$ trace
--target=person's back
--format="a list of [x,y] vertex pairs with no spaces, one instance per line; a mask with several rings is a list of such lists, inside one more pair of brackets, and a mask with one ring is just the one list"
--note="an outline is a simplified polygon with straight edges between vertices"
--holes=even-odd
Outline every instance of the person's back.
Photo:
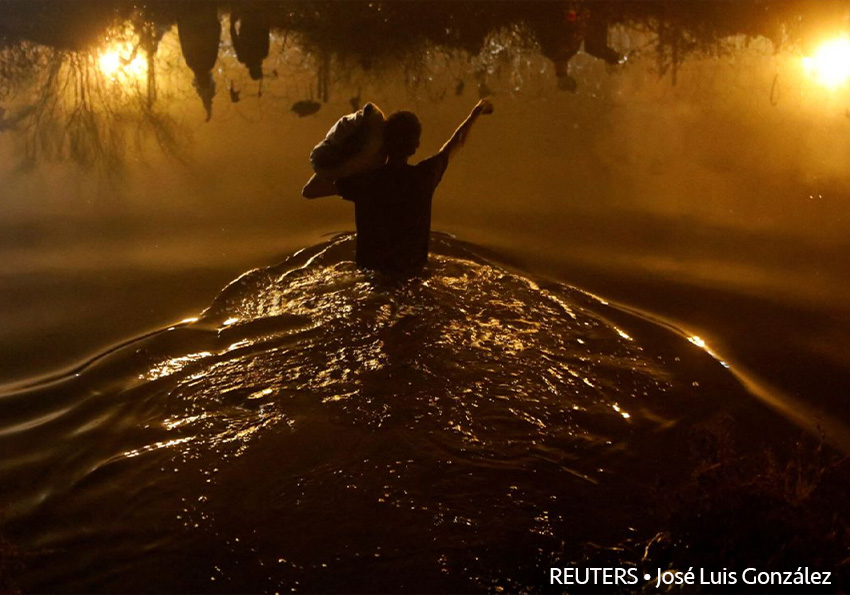
[[314,176],[302,190],[303,197],[314,198],[336,194],[355,203],[356,243],[356,258],[358,266],[390,273],[412,272],[426,264],[429,245],[432,197],[453,154],[463,143],[473,122],[481,113],[492,113],[491,103],[481,100],[437,154],[415,165],[406,163],[418,148],[421,129],[417,116],[410,112],[396,112],[387,119],[384,131],[387,162],[379,168],[343,178],[333,182]]
[[342,197],[355,203],[355,220],[357,231],[357,264],[362,267],[395,272],[406,271],[423,266],[427,262],[431,219],[431,207],[433,194],[442,177],[448,163],[447,156],[439,154],[416,165],[390,162],[377,169],[338,180],[336,184]]

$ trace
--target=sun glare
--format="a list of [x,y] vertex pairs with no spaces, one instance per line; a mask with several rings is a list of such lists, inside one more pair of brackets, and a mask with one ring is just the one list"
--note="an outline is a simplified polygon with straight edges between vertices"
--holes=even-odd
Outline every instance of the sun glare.
[[812,56],[803,57],[803,66],[807,73],[817,81],[828,88],[835,88],[846,83],[850,78],[850,37],[834,38],[825,42],[819,46]]
[[121,76],[133,79],[138,79],[144,76],[147,71],[147,63],[142,55],[134,51],[130,44],[123,42],[121,43],[113,43],[100,53],[99,62],[99,66],[102,73],[107,77],[117,81]]

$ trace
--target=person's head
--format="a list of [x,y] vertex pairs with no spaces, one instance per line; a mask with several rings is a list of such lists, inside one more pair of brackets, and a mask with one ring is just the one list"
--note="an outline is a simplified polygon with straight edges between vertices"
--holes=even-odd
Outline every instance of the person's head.
[[421,131],[421,125],[418,118],[412,111],[399,111],[389,115],[384,128],[384,147],[388,157],[391,159],[408,158],[418,150]]

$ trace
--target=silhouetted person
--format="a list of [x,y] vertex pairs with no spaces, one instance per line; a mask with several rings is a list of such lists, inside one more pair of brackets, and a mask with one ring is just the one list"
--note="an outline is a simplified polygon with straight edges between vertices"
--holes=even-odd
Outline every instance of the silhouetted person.
[[193,2],[187,5],[183,13],[178,19],[178,33],[182,52],[187,64],[194,74],[193,84],[204,106],[207,116],[206,120],[210,121],[212,114],[212,103],[216,90],[213,74],[213,70],[218,56],[219,43],[221,34],[221,26],[218,18],[217,7],[213,4]]
[[270,44],[270,28],[266,13],[252,10],[242,13],[235,11],[231,13],[230,26],[230,37],[239,62],[243,64],[248,68],[251,79],[256,81],[263,78],[262,63],[268,57]]
[[387,120],[384,131],[384,147],[387,154],[387,162],[379,168],[342,178],[334,182],[313,176],[301,192],[305,198],[339,195],[355,203],[356,245],[356,263],[361,267],[392,273],[414,272],[426,264],[428,255],[433,193],[441,180],[451,158],[464,143],[478,115],[491,113],[493,108],[489,101],[481,100],[436,155],[411,166],[407,161],[418,150],[421,126],[416,115],[408,111],[395,112]]

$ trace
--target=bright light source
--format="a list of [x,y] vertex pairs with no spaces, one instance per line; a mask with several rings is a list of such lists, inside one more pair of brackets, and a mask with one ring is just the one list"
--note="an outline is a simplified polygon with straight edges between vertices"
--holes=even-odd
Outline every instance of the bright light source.
[[111,77],[115,75],[121,66],[120,58],[117,51],[110,52],[101,54],[99,62],[101,71],[108,77]]
[[824,86],[834,88],[846,83],[850,78],[850,39],[843,37],[827,41],[820,45],[812,56],[803,58],[803,66],[807,73]]
[[142,78],[147,72],[147,63],[143,56],[134,51],[130,45],[126,42],[122,43],[118,42],[111,45],[100,54],[99,61],[99,66],[102,73],[109,78],[115,80],[121,75],[131,78],[136,79]]

